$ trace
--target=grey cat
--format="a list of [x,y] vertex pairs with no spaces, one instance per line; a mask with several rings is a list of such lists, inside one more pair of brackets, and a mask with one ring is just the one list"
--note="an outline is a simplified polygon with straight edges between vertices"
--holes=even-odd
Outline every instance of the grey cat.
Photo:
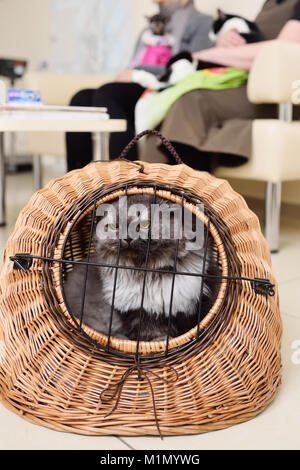
[[[112,267],[95,267],[89,266],[86,287],[83,322],[98,331],[108,335],[112,310],[111,335],[132,340],[160,340],[166,338],[169,329],[169,337],[178,336],[189,330],[197,324],[200,309],[202,319],[212,306],[217,296],[219,286],[216,278],[203,279],[202,298],[200,302],[201,284],[201,277],[182,275],[167,274],[159,271],[175,271],[199,274],[203,272],[204,258],[203,238],[205,237],[205,230],[202,223],[203,237],[199,246],[195,245],[195,216],[192,221],[193,236],[183,225],[187,211],[180,212],[180,206],[157,197],[155,202],[158,213],[153,212],[153,195],[134,195],[127,198],[126,207],[119,206],[120,200],[114,201],[111,205],[116,216],[112,224],[102,215],[97,219],[93,236],[94,253],[90,257],[91,262],[109,265],[115,265],[119,259],[120,266],[154,269],[157,272],[147,272],[146,278],[143,270],[118,269],[115,293],[114,288],[116,268]],[[75,265],[63,285],[67,302],[72,312],[78,317],[81,311],[86,266]],[[213,252],[212,241],[209,236],[205,265],[205,273],[219,275],[219,267]],[[103,227],[106,227],[109,238],[103,236]],[[184,215],[181,219],[176,219],[176,213]],[[177,255],[176,268],[174,264],[176,251]],[[151,240],[148,248],[148,239],[149,235]],[[114,296],[114,309],[111,308]],[[125,227],[127,233],[121,234]],[[173,283],[172,305],[171,296]]]

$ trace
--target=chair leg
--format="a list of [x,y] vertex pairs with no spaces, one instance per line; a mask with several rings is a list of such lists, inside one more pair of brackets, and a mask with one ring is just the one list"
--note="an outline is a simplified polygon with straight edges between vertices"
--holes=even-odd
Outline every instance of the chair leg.
[[5,214],[5,194],[6,176],[4,149],[4,133],[0,131],[0,227],[2,227],[6,225]]
[[33,158],[33,165],[34,183],[34,187],[35,191],[38,191],[42,186],[42,175],[41,160],[41,156],[39,155],[34,155]]
[[265,204],[265,237],[270,247],[271,253],[276,253],[279,249],[280,218],[281,204],[282,182],[276,183],[268,182],[266,183]]

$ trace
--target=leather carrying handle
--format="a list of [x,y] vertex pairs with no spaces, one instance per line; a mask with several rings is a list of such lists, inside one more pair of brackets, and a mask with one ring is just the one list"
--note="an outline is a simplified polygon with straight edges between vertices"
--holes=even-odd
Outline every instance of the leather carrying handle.
[[167,149],[173,157],[175,160],[177,164],[183,164],[183,162],[171,143],[158,131],[154,130],[145,130],[134,137],[124,149],[119,157],[119,159],[126,159],[127,156],[129,152],[143,136],[148,135],[155,135],[159,137],[161,139],[162,143]]

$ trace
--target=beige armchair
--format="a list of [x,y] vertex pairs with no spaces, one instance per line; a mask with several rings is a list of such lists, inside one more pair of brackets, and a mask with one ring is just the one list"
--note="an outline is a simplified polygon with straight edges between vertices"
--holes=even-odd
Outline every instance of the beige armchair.
[[[28,89],[35,89],[40,90],[43,103],[49,105],[68,105],[73,95],[80,90],[87,88],[97,88],[113,79],[112,76],[103,74],[91,75],[61,74],[57,74],[45,72],[28,72],[24,77],[23,82],[23,86]],[[65,157],[66,153],[65,146],[65,134],[62,132],[54,132],[50,134],[46,132],[40,132],[38,133],[27,133],[24,137],[26,148],[26,152],[30,155],[49,155]]]
[[293,104],[292,99],[295,90],[292,85],[300,78],[300,45],[293,43],[275,40],[267,43],[262,47],[251,69],[248,85],[248,97],[250,101],[257,104],[262,103],[278,103],[278,119],[262,119],[253,121],[252,142],[252,154],[250,160],[244,165],[234,168],[221,167],[216,170],[215,176],[225,178],[233,178],[251,180],[257,180],[266,182],[265,202],[265,236],[273,253],[279,250],[279,236],[282,182],[300,180],[300,122],[292,121]]

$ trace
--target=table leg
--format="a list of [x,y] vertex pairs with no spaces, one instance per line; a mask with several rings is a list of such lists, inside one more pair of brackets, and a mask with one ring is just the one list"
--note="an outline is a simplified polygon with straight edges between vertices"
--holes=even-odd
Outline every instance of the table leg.
[[34,155],[33,158],[33,165],[34,183],[34,187],[35,191],[38,191],[42,186],[42,175],[41,160],[41,156],[39,155]]
[[0,131],[0,226],[4,226],[6,225],[5,218],[5,166],[4,145],[4,133]]
[[15,173],[17,170],[16,151],[16,133],[14,132],[10,132],[9,136],[10,138],[10,151],[9,158],[7,162],[7,165],[8,171]]
[[108,140],[109,134],[106,132],[94,132],[93,134],[92,132],[93,150],[93,161],[107,161],[109,160],[108,147]]

